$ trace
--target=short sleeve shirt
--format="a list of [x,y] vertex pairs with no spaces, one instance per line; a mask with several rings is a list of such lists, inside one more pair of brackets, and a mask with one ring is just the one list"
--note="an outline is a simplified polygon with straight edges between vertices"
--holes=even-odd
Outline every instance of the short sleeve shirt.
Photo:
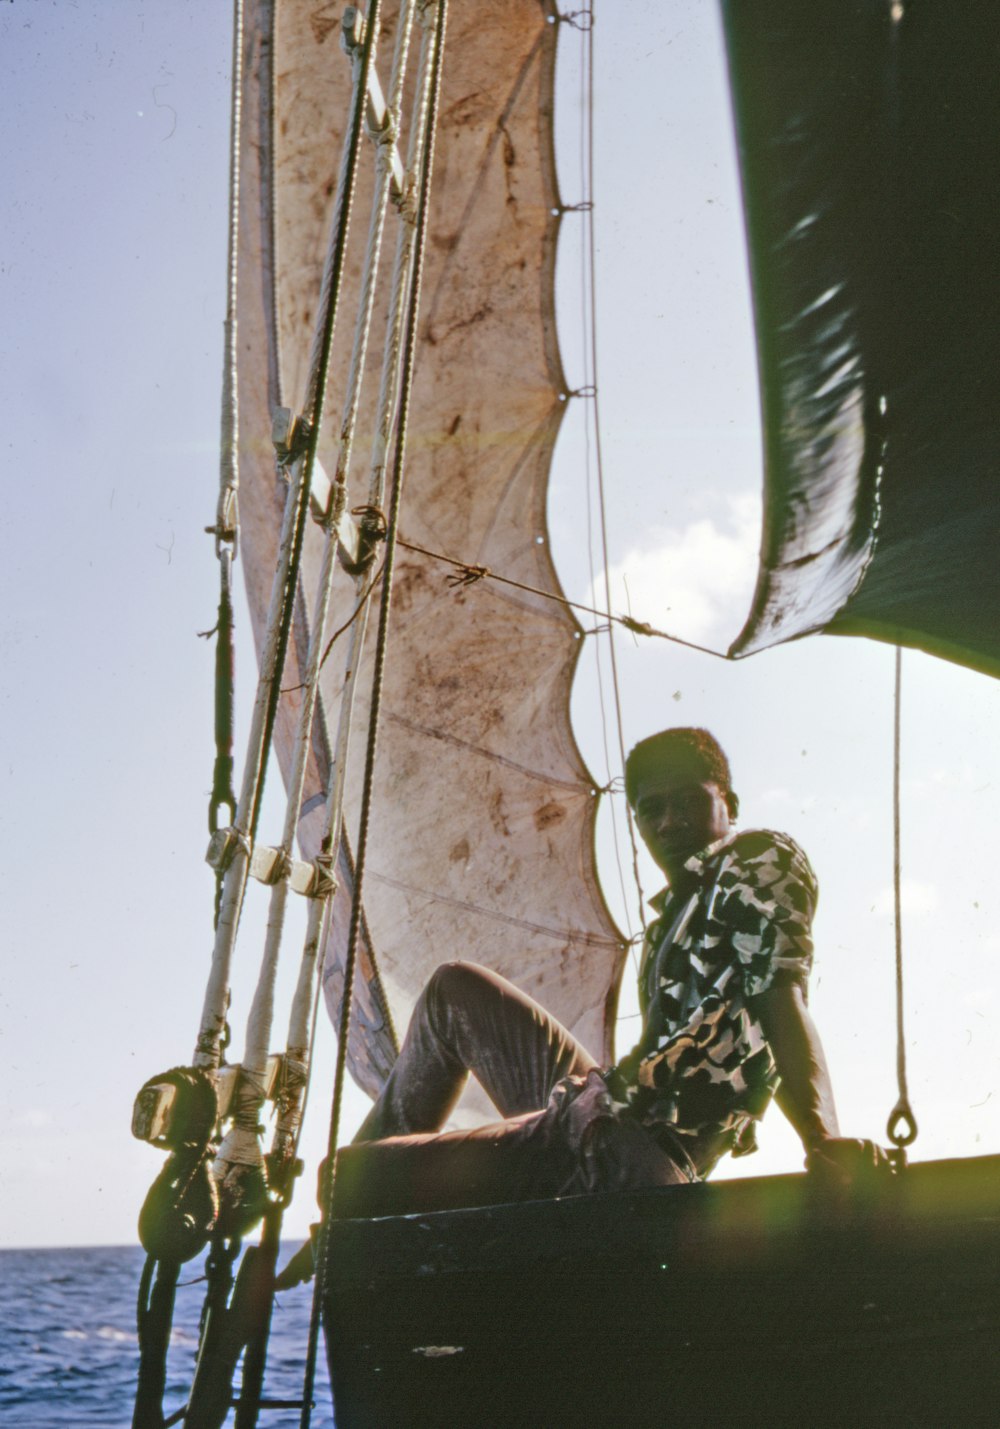
[[640,972],[640,1001],[644,1026],[638,1046],[626,1061],[632,1075],[631,1105],[646,1125],[665,1124],[681,1134],[727,1133],[738,1151],[753,1150],[752,1126],[765,1110],[779,1081],[771,1051],[753,1007],[753,999],[782,982],[796,982],[805,987],[812,960],[811,922],[817,898],[816,878],[804,853],[788,836],[769,831],[732,832],[684,865],[698,880],[694,891],[677,897],[668,889],[651,901],[659,916],[647,929]]

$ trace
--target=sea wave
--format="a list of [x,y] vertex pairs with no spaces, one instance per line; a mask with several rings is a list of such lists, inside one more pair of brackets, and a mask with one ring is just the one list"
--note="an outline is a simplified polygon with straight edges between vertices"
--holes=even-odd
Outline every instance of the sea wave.
[[[144,1255],[139,1247],[0,1251],[0,1424],[9,1429],[130,1429],[138,1368],[136,1299]],[[268,1357],[265,1391],[272,1398],[296,1399],[300,1394],[311,1297],[305,1289],[281,1297],[282,1314],[275,1316]],[[169,1352],[165,1403],[168,1414],[184,1404],[193,1371],[204,1288],[201,1276],[179,1286]],[[320,1356],[312,1429],[334,1429],[325,1364]],[[267,1413],[268,1429],[289,1429],[298,1423],[298,1411]],[[299,1247],[283,1246],[282,1263]]]

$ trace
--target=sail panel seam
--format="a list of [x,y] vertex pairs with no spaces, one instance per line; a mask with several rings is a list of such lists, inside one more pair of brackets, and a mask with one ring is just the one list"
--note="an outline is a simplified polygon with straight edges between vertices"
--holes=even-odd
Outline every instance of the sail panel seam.
[[442,730],[430,727],[393,712],[386,712],[384,718],[389,722],[415,733],[444,742],[521,774],[530,779],[551,787],[564,789],[575,794],[580,794],[582,788],[592,793],[593,789],[589,782],[563,780],[527,767],[505,756]]
[[593,947],[618,949],[621,945],[618,939],[576,929],[547,926],[442,893],[419,888],[386,875],[369,870],[366,877],[402,892],[413,894],[433,902],[440,903],[479,915],[485,918],[546,936],[564,943],[575,943]]

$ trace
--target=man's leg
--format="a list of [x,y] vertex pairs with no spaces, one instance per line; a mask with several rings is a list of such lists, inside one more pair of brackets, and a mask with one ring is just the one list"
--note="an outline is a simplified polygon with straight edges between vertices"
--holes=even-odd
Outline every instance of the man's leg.
[[558,1021],[502,976],[475,964],[456,962],[438,966],[418,1000],[400,1054],[382,1092],[355,1138],[357,1142],[438,1130],[447,1119],[472,1071],[504,1118],[543,1108],[556,1084],[567,1075],[584,1075],[598,1064]]

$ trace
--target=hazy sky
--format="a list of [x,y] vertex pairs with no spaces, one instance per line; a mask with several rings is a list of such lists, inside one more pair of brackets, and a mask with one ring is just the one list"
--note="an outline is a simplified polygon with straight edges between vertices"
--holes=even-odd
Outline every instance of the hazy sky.
[[[0,159],[6,219],[0,239],[4,484],[2,617],[4,792],[0,807],[6,960],[1,1013],[3,1238],[6,1244],[126,1243],[162,1155],[130,1138],[131,1100],[146,1077],[191,1057],[211,946],[212,877],[203,862],[212,756],[212,648],[196,634],[214,625],[217,575],[207,526],[215,513],[224,284],[230,43],[228,5],[171,0],[15,0],[0,7],[0,66],[6,139]],[[760,503],[757,399],[738,196],[714,9],[703,0],[629,5],[627,24],[597,22],[597,83],[600,386],[613,565],[636,615],[721,650],[741,626],[752,584]],[[817,638],[732,666],[665,645],[626,639],[620,643],[627,743],[667,723],[708,723],[731,753],[746,824],[785,828],[805,846],[821,879],[813,1005],[827,1044],[845,1132],[879,1138],[895,1098],[891,905],[891,649],[860,641]],[[904,656],[904,915],[911,1092],[921,1126],[917,1157],[1000,1151],[1000,1082],[993,1032],[999,947],[994,825],[999,701],[995,683],[920,655]],[[549,514],[566,588],[584,597],[589,580],[580,531],[583,403],[574,403],[559,446]],[[561,183],[568,204],[579,197],[575,64],[581,39],[566,27],[560,96]],[[563,354],[571,386],[578,385],[579,233],[567,217],[559,273]],[[599,782],[605,782],[593,685],[585,660],[573,703],[578,738]],[[775,1111],[764,1125],[761,1154],[739,1174],[798,1168],[799,1147]],[[313,1165],[324,1135],[333,1038],[323,1036],[307,1157]],[[246,712],[255,675],[244,635],[238,677]],[[234,1026],[242,1027],[253,970],[236,978]],[[300,1234],[314,1212],[304,1189],[286,1224]],[[612,907],[621,908],[605,829],[602,864]],[[262,900],[256,900],[246,930],[260,926]],[[366,1103],[352,1097],[347,1130]]]

